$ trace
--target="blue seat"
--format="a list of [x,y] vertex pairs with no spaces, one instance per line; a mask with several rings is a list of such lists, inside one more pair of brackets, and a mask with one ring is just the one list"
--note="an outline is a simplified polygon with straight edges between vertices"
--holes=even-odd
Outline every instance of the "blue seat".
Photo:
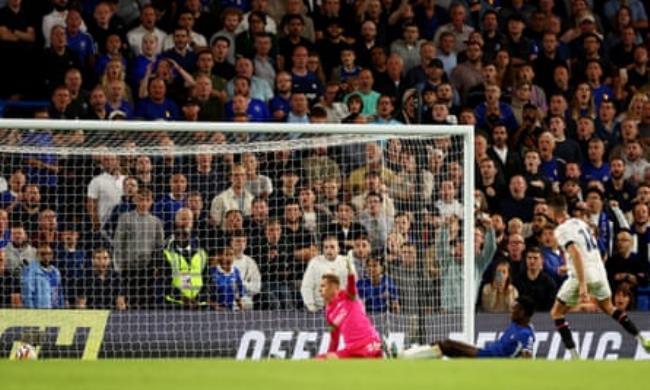
[[650,285],[648,286],[640,287],[637,289],[637,293],[636,310],[641,311],[650,311]]

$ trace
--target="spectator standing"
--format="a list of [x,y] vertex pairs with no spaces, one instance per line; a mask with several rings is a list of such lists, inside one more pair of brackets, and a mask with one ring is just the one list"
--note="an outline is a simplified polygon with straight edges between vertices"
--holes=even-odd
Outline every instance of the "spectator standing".
[[37,258],[26,266],[22,272],[22,302],[25,308],[36,309],[61,309],[65,308],[62,279],[59,271],[53,263],[54,259],[54,253],[51,247],[47,244],[43,244],[38,247],[37,254]]

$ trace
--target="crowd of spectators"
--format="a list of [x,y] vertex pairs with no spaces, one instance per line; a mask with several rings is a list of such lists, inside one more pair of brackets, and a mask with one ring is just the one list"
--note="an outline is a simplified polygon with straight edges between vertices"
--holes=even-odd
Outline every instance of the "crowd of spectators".
[[[3,130],[0,139],[5,147],[108,147],[100,155],[1,153],[0,170],[0,306],[52,308],[147,308],[174,307],[230,309],[322,309],[317,286],[321,274],[333,271],[345,281],[344,255],[353,257],[367,311],[408,313],[453,312],[462,309],[463,241],[460,233],[463,219],[462,150],[457,139],[446,137],[420,142],[399,138],[400,124],[475,125],[475,248],[477,307],[488,312],[506,311],[518,295],[531,295],[541,311],[549,308],[567,272],[565,253],[555,242],[546,204],[547,197],[560,193],[568,199],[572,213],[591,223],[608,271],[617,307],[647,309],[650,236],[650,77],[647,8],[641,0],[415,0],[231,1],[5,0],[0,11],[0,55],[5,59],[0,66],[0,96],[12,102],[49,99],[49,106],[35,110],[33,117],[58,119],[215,121],[316,123],[372,123],[394,125],[396,137],[385,142],[258,153],[214,153],[214,146],[263,140],[263,134],[229,135],[198,132],[187,138],[175,134],[143,133],[132,139],[125,134]],[[112,154],[110,147],[137,151],[144,145],[157,145],[169,153]],[[173,153],[182,142],[206,148],[189,154]],[[284,137],[291,139],[310,136],[307,132]],[[578,310],[594,310],[585,303]]]

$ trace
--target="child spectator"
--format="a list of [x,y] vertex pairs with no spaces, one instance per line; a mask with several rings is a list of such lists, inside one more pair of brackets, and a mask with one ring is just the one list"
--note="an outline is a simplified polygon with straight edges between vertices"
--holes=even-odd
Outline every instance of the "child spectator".
[[230,247],[226,247],[221,249],[219,254],[210,258],[209,277],[209,302],[211,307],[215,310],[243,310],[242,299],[245,295],[245,292],[240,272],[237,268],[233,266],[234,260],[234,250]]
[[357,282],[359,295],[365,302],[366,311],[370,313],[384,313],[389,311],[395,313],[399,313],[399,300],[396,286],[392,279],[383,273],[383,265],[381,259],[374,257],[370,257],[367,262],[368,276],[364,277]]

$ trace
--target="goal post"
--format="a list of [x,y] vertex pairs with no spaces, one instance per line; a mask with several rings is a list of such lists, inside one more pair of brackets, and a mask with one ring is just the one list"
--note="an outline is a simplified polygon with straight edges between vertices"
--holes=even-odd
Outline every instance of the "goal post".
[[[318,288],[310,276],[339,271],[333,264],[348,255],[354,259],[361,298],[385,340],[401,347],[430,342],[455,333],[467,342],[474,342],[474,314],[477,291],[474,261],[474,126],[168,122],[0,119],[0,183],[8,183],[0,198],[0,221],[6,216],[4,256],[13,281],[11,292],[20,297],[21,309],[0,310],[0,337],[17,343],[24,332],[42,331],[40,357],[190,357],[194,356],[307,358],[323,350],[328,338]],[[335,242],[338,253],[329,259],[326,242]],[[2,342],[0,353],[8,353],[16,344]],[[84,335],[92,335],[92,353],[88,349]]]

